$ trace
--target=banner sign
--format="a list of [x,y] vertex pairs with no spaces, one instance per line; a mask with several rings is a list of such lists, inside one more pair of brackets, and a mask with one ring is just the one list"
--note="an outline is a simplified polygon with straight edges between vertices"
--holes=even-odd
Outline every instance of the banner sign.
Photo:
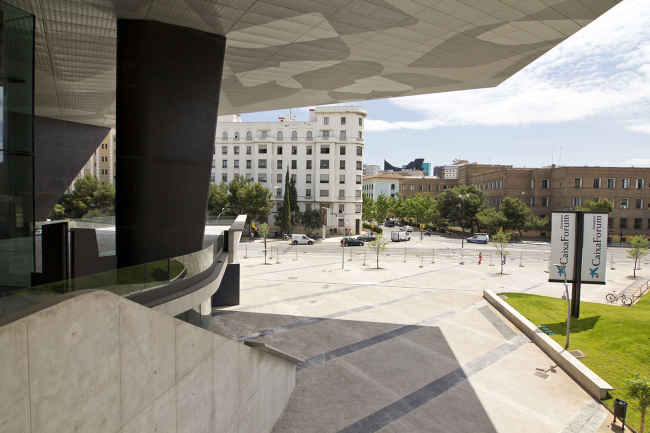
[[549,282],[564,282],[564,270],[554,265],[565,265],[567,282],[572,282],[574,273],[576,245],[576,214],[573,212],[553,212],[551,219],[551,252],[550,261]]
[[582,257],[581,282],[588,284],[605,284],[607,248],[607,239],[608,217],[608,213],[585,213],[583,216],[583,234]]

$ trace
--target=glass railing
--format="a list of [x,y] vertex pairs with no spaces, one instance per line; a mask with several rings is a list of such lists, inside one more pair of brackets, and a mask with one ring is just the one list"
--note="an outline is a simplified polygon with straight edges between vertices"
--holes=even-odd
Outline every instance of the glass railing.
[[172,284],[177,281],[195,276],[209,269],[218,258],[223,250],[225,238],[221,232],[210,246],[199,251],[185,255],[129,267],[122,268],[73,279],[26,288],[21,288],[0,293],[0,318],[9,315],[64,294],[85,289],[107,290],[120,296],[129,296]]

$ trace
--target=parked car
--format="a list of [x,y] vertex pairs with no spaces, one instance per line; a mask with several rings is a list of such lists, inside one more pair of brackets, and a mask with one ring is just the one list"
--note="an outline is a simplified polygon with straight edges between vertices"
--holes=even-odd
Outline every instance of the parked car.
[[489,241],[489,235],[485,234],[475,234],[475,235],[471,237],[466,240],[468,243],[478,243],[487,244]]
[[413,228],[410,226],[407,225],[403,227],[403,230],[407,232],[413,232]]
[[341,245],[350,246],[363,246],[365,243],[361,240],[357,239],[353,237],[346,237],[341,240]]
[[395,223],[396,222],[392,221],[387,220],[384,224],[385,227],[395,227]]
[[295,245],[300,244],[306,244],[310,245],[314,244],[314,240],[310,238],[305,235],[299,234],[294,234],[291,239],[291,243]]
[[376,237],[373,235],[369,233],[366,233],[362,235],[357,237],[357,239],[366,242],[368,242],[376,240]]
[[410,237],[406,231],[400,231],[392,231],[391,234],[391,241],[395,242],[408,241],[410,240]]

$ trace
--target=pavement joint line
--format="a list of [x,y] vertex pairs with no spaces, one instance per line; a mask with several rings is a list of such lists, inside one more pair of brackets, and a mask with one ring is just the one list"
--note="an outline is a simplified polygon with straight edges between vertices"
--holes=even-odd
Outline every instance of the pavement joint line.
[[[265,275],[273,273],[284,272],[295,271],[295,270],[311,268],[324,266],[331,265],[339,263],[338,260],[337,262],[327,263],[315,265],[306,266],[302,267],[288,269],[284,269],[272,271],[265,272],[257,274],[252,274],[249,276],[254,276]],[[240,260],[240,265],[243,264]]]
[[507,341],[513,338],[519,334],[514,331],[499,317],[492,310],[489,306],[485,306],[478,309],[478,310],[499,332]]
[[[306,299],[351,290],[368,286],[368,284],[361,284],[327,291],[305,295],[258,304],[241,307],[239,307],[235,310],[221,310],[212,313],[212,316],[219,316],[243,311],[247,311],[259,308]],[[421,275],[444,270],[459,266],[460,265],[454,265],[443,268],[422,272],[411,276]],[[404,277],[399,277],[373,284],[380,284],[404,279]],[[286,273],[286,270],[281,271]]]
[[414,293],[409,295],[375,304],[362,306],[347,310],[342,311],[319,317],[311,318],[270,329],[259,331],[243,336],[236,337],[234,341],[242,342],[292,330],[301,327],[328,320],[330,320],[352,314],[403,301],[428,294],[437,292],[437,289],[432,289],[422,292]]
[[547,283],[548,282],[544,282],[540,283],[525,289],[520,292],[520,293],[524,293],[534,289],[543,285]]
[[284,282],[280,282],[282,283],[278,283],[261,286],[253,287],[244,289],[240,289],[240,291],[247,291],[265,288],[268,288],[278,286],[285,285],[288,283]]
[[298,364],[296,368],[296,373],[304,369],[330,361],[389,340],[437,323],[441,321],[447,320],[465,312],[470,311],[479,307],[486,305],[486,301],[481,301],[435,316],[410,325],[406,325],[378,335],[321,354],[313,356],[305,360],[302,364]]
[[338,433],[373,433],[378,431],[407,414],[439,396],[465,381],[475,374],[483,370],[521,347],[530,341],[524,334],[506,342],[475,359],[398,400],[339,431]]

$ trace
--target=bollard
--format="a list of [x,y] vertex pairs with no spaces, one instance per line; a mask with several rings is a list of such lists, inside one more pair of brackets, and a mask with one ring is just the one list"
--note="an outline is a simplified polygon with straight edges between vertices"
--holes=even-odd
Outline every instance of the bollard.
[[366,266],[366,252],[364,249],[364,259],[363,266]]
[[279,254],[278,247],[276,247],[276,264],[280,264],[279,258]]
[[460,252],[460,263],[458,264],[463,265],[464,265],[463,256],[463,249],[461,249]]
[[490,253],[489,258],[490,256],[490,261],[489,266],[494,266],[492,262],[492,256]]
[[272,254],[273,249],[271,245],[269,255],[269,260],[272,260],[272,258],[273,252]]
[[406,262],[406,253],[407,255],[406,251],[406,247],[405,246],[404,257],[404,262]]
[[423,252],[421,252],[421,263],[420,268],[423,268],[424,267],[423,256]]
[[435,248],[432,248],[432,262],[430,263],[435,264]]
[[243,258],[248,258],[247,255],[247,244],[245,244],[245,257]]
[[611,268],[609,269],[614,270],[615,270],[615,265],[614,267],[615,263],[613,257],[613,252],[611,255]]
[[354,250],[350,249],[350,253],[348,261],[352,261],[353,259],[353,251]]
[[295,252],[296,256],[294,260],[295,261],[299,260],[298,259],[298,244],[296,244],[295,247]]
[[523,263],[523,250],[520,255],[520,262],[519,267],[524,267],[522,261]]

